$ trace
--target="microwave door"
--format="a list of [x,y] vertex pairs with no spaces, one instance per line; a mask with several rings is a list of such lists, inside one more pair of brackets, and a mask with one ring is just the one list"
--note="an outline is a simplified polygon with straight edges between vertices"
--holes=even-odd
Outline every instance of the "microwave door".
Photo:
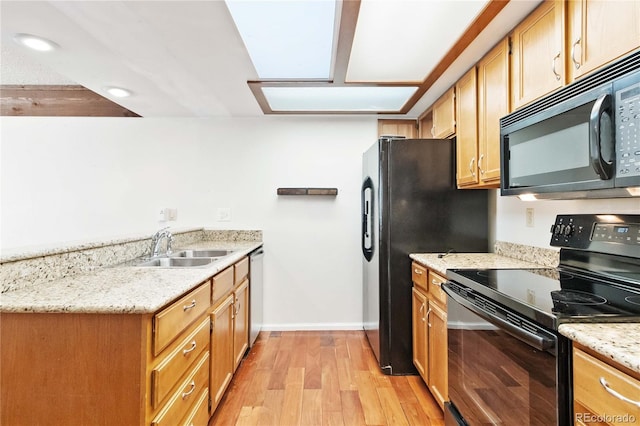
[[612,104],[610,94],[599,89],[598,93],[590,93],[588,98],[582,97],[543,112],[532,118],[503,130],[503,165],[504,169],[502,195],[516,195],[529,192],[537,193],[574,191],[609,188],[613,186],[613,166],[614,146],[613,127],[611,117]]

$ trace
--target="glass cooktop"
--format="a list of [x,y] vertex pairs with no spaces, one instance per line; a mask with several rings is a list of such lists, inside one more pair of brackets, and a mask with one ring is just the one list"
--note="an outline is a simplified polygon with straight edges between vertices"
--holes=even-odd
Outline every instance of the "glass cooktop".
[[634,321],[640,319],[640,285],[588,278],[556,269],[453,269],[446,272],[449,279],[469,288],[490,300],[508,307],[545,326],[555,329],[559,323],[575,320],[585,321],[591,319],[599,321]]

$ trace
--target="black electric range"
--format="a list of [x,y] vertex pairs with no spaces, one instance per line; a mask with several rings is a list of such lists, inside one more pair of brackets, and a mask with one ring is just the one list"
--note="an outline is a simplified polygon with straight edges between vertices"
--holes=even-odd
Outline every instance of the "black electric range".
[[465,287],[478,293],[478,303],[493,302],[513,310],[547,329],[556,330],[561,323],[570,322],[640,322],[640,215],[575,215],[571,216],[559,216],[552,228],[551,246],[561,246],[559,267],[555,268],[527,269],[452,269],[446,273],[452,282],[452,291],[470,293]]
[[560,215],[551,228],[551,246],[560,247],[560,261],[557,268],[524,269],[452,269],[447,271],[448,281],[441,286],[447,294],[448,378],[449,401],[446,405],[444,424],[460,426],[483,424],[527,424],[531,426],[573,425],[572,380],[572,342],[557,331],[560,324],[570,322],[640,322],[640,215]]

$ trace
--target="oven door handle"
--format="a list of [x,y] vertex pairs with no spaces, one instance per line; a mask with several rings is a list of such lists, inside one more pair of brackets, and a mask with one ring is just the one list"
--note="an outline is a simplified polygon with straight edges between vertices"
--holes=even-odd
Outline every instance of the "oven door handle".
[[473,312],[485,320],[502,329],[514,337],[539,350],[544,351],[554,348],[555,344],[555,340],[549,337],[527,331],[473,304],[450,289],[448,283],[443,283],[441,286],[448,296],[464,307]]

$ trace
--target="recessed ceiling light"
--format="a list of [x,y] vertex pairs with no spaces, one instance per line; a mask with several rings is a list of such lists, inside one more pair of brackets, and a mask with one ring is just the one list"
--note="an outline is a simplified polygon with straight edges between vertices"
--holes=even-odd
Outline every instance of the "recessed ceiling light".
[[53,50],[60,47],[59,45],[47,39],[33,35],[24,33],[14,35],[14,39],[17,43],[34,50],[44,52]]
[[128,97],[132,95],[132,92],[126,89],[118,87],[105,87],[104,89],[111,95],[118,98],[123,98]]

